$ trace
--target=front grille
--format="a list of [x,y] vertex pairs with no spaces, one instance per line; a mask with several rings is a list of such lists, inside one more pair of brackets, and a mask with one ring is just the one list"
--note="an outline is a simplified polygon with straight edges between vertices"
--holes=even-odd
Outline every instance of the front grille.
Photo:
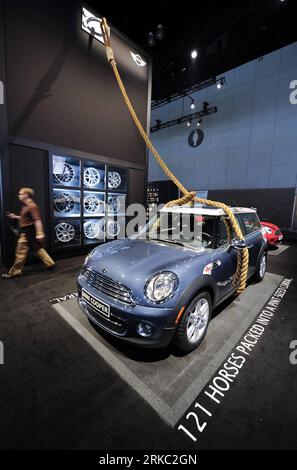
[[281,230],[276,230],[275,233],[275,235],[280,235],[281,234]]
[[131,291],[129,289],[105,276],[101,275],[101,274],[90,269],[88,269],[84,272],[84,276],[87,284],[101,292],[126,304],[130,305],[134,303],[133,300]]
[[84,308],[86,308],[88,315],[91,321],[92,320],[97,324],[107,330],[118,335],[123,336],[126,334],[127,330],[127,324],[125,321],[118,318],[111,314],[109,318],[108,319],[104,317],[97,312],[88,305]]

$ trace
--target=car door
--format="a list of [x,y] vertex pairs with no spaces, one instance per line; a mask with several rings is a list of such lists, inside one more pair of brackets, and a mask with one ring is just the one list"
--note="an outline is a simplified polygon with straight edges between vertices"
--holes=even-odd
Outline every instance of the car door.
[[263,238],[261,229],[261,225],[257,215],[255,212],[248,212],[244,213],[236,214],[236,217],[239,222],[249,250],[249,275],[252,275],[256,268],[258,259],[259,253],[263,245]]
[[[237,264],[237,250],[230,248],[229,243],[226,222],[228,225],[228,218],[221,216],[223,217],[218,217],[217,226],[217,235],[215,248],[213,252],[213,256],[212,261],[213,265],[212,272],[212,276],[217,285],[219,294],[219,301],[231,294],[234,288],[232,283]],[[229,223],[229,229],[231,230],[231,239],[235,237]]]

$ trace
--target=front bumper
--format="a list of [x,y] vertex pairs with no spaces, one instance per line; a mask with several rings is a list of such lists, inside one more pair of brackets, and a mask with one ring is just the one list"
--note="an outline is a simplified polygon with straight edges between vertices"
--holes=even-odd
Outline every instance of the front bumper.
[[[83,276],[79,276],[77,281],[78,293],[78,302],[83,312],[88,318],[93,323],[113,336],[128,342],[142,347],[159,348],[166,347],[171,341],[175,331],[175,319],[177,315],[176,311],[173,309],[150,307],[138,305],[127,305],[104,294],[86,283]],[[110,306],[110,317],[108,318],[100,313],[82,298],[82,289],[84,289],[98,299]],[[145,322],[149,324],[153,327],[153,334],[149,337],[141,337],[137,331],[136,327],[139,322]]]
[[276,235],[272,236],[271,235],[268,239],[267,237],[267,242],[268,246],[275,246],[282,243],[283,239],[283,235]]

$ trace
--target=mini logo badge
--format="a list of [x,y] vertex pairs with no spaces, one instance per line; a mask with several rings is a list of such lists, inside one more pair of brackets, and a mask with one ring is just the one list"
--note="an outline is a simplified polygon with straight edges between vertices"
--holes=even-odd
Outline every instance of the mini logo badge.
[[130,53],[133,59],[137,66],[142,67],[143,67],[148,64],[143,60],[139,54],[136,54],[131,51],[130,52]]
[[[104,44],[103,34],[102,31],[101,27],[102,19],[95,16],[89,11],[85,8],[83,6],[82,11],[82,29],[93,36],[93,37],[99,41],[103,44]],[[110,30],[108,31],[109,35],[110,35]]]

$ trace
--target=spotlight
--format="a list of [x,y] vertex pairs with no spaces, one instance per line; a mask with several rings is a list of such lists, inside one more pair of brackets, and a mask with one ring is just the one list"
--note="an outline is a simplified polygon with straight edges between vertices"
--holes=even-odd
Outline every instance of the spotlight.
[[149,32],[148,36],[147,43],[150,47],[153,47],[155,44],[156,43],[153,32]]
[[192,100],[190,107],[191,109],[195,109],[195,103],[193,99]]
[[196,59],[198,55],[198,54],[197,50],[193,50],[191,53],[191,55],[192,59]]
[[197,122],[197,127],[199,127],[202,122],[202,119],[199,119]]
[[216,85],[218,89],[221,89],[223,86],[225,82],[224,78],[220,79],[217,83],[217,85]]
[[191,121],[190,120],[188,121],[187,122],[186,124],[188,128],[189,127],[191,126]]
[[155,35],[156,39],[161,40],[164,38],[164,34],[163,25],[161,24],[160,23],[157,27],[156,33]]

